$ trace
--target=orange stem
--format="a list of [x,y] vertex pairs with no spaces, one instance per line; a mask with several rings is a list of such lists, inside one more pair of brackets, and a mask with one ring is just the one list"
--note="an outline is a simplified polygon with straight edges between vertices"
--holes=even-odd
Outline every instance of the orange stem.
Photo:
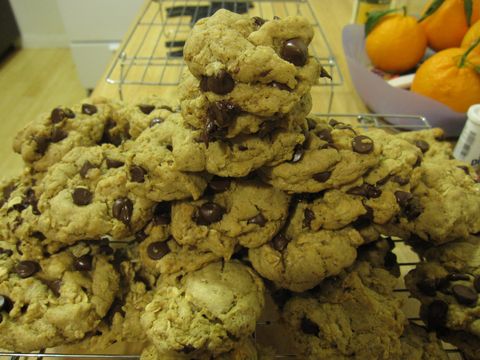
[[462,56],[460,60],[459,65],[458,67],[461,68],[465,66],[468,55],[472,52],[474,48],[480,44],[480,37],[473,42],[467,50]]

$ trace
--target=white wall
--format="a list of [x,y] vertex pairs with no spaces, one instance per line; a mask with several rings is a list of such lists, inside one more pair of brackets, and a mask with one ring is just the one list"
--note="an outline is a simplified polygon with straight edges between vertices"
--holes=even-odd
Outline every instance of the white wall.
[[58,7],[56,0],[10,0],[21,34],[23,47],[29,48],[48,47],[68,47],[69,43]]

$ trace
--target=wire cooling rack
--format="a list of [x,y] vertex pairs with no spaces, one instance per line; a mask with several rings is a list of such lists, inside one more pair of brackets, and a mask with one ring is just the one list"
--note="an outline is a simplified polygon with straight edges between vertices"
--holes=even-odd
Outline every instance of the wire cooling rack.
[[107,74],[106,81],[111,84],[118,84],[119,97],[123,99],[123,87],[127,85],[166,86],[176,86],[180,81],[181,76],[185,68],[182,49],[187,36],[195,22],[204,17],[211,15],[220,8],[225,8],[238,13],[245,13],[251,16],[259,16],[266,19],[272,19],[275,15],[281,18],[291,15],[300,15],[308,19],[314,28],[315,35],[309,49],[312,54],[317,57],[334,80],[320,79],[319,86],[327,86],[331,88],[330,94],[333,98],[333,87],[343,84],[343,77],[326,35],[317,18],[309,0],[268,0],[244,1],[226,0],[221,1],[189,0],[160,0],[149,2],[142,12],[126,39]]
[[[432,128],[426,119],[421,116],[390,114],[314,114],[322,118],[343,119],[351,124],[365,129],[372,128],[382,128],[392,132],[403,130],[418,130]],[[278,354],[274,358],[283,359],[295,359],[295,355],[291,353],[292,345],[289,341],[290,336],[280,321],[278,312],[274,311],[275,306],[268,306],[268,298],[264,314],[257,324],[255,336],[257,342],[274,347]],[[395,247],[393,251],[397,257],[401,273],[395,289],[395,294],[404,301],[402,310],[411,321],[422,325],[422,320],[418,317],[420,304],[416,299],[410,298],[404,282],[404,276],[420,262],[419,256],[400,239],[394,239]],[[33,358],[40,359],[44,358],[89,360],[96,359],[110,359],[137,360],[141,357],[137,355],[113,354],[78,354],[50,353],[42,351],[35,353],[0,352],[0,359],[16,360]],[[447,343],[442,343],[451,360],[464,360],[462,354],[454,347]],[[403,122],[403,125],[393,125],[387,121],[394,118],[397,124]]]

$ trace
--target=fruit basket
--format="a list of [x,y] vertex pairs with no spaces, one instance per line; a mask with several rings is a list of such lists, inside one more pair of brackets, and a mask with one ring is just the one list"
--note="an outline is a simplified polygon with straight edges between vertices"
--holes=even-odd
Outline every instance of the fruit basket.
[[[464,125],[467,116],[463,113],[455,112],[445,105],[421,95],[415,93],[391,86],[380,77],[372,72],[369,67],[369,61],[365,51],[364,28],[360,25],[347,25],[343,30],[342,37],[343,47],[351,78],[354,85],[359,95],[368,107],[375,113],[397,113],[413,115],[418,114],[424,116],[433,127],[441,127],[445,132],[447,137],[454,137],[459,135]],[[411,123],[403,119],[392,117],[387,117],[387,121],[393,124],[404,126],[408,128]]]

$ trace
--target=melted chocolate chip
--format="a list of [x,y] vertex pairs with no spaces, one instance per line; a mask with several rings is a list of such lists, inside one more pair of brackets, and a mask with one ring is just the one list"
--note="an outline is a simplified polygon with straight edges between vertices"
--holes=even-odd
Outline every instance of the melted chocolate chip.
[[66,116],[62,108],[56,108],[52,110],[50,117],[51,122],[55,124],[61,122]]
[[130,180],[133,182],[142,183],[146,182],[145,181],[146,170],[139,166],[133,165],[130,169]]
[[426,142],[422,140],[419,140],[415,141],[415,144],[422,152],[423,153],[427,152],[429,149],[429,144]]
[[470,279],[469,275],[460,273],[451,273],[447,275],[446,278],[449,281],[469,281]]
[[466,166],[457,166],[458,168],[464,171],[466,175],[470,175],[470,172],[468,167]]
[[191,345],[187,344],[188,345],[183,346],[181,350],[179,350],[183,353],[187,354],[191,353],[197,349]]
[[352,147],[353,151],[362,154],[367,154],[372,152],[374,148],[374,143],[372,139],[364,135],[360,135],[355,137],[352,141]]
[[217,126],[222,127],[230,124],[238,115],[241,111],[241,109],[231,102],[222,100],[223,101],[218,101],[213,103],[208,106],[207,113],[208,119],[214,122]]
[[171,204],[167,202],[160,202],[154,207],[153,214],[153,223],[157,226],[166,225],[170,224],[171,220]]
[[73,265],[74,269],[77,271],[91,271],[93,267],[93,256],[88,254],[79,257],[74,260]]
[[332,139],[331,131],[328,129],[323,129],[317,132],[316,133],[316,134],[320,139],[325,141],[328,143],[333,143],[333,137]]
[[409,183],[410,179],[406,178],[403,178],[399,176],[393,176],[392,179],[392,181],[400,185],[405,185]]
[[155,108],[155,105],[143,104],[138,105],[138,106],[141,112],[147,115],[151,113]]
[[471,288],[463,285],[454,285],[453,287],[452,285],[452,290],[453,294],[458,302],[461,304],[466,305],[471,305],[476,303],[478,298],[478,294]]
[[31,233],[31,236],[39,240],[40,241],[42,241],[46,239],[46,237],[42,232],[38,231],[35,231]]
[[96,106],[95,105],[87,104],[82,104],[82,108],[81,109],[82,113],[90,116],[94,114],[98,111]]
[[374,212],[372,208],[365,205],[364,206],[366,210],[366,213],[359,216],[353,223],[354,228],[357,229],[361,229],[371,225],[374,219]]
[[272,245],[275,250],[279,251],[283,251],[287,246],[290,240],[282,233],[278,233],[272,240]]
[[255,224],[261,226],[259,227],[263,227],[266,225],[267,221],[267,220],[262,213],[260,213],[255,216],[247,221],[247,224]]
[[46,152],[50,144],[50,140],[48,137],[41,135],[33,137],[36,144],[36,152],[42,155]]
[[418,156],[416,161],[414,165],[412,166],[415,168],[421,165],[422,161],[422,157],[420,156]]
[[90,169],[91,169],[98,167],[90,162],[90,161],[86,160],[79,172],[81,177],[81,178],[85,179]]
[[325,172],[321,172],[313,175],[313,179],[317,181],[322,183],[327,181],[330,177],[332,173],[331,171],[327,171]]
[[413,196],[411,193],[403,191],[396,191],[394,194],[397,202],[400,207],[403,208],[407,207],[409,202],[412,200]]
[[419,291],[428,296],[435,296],[436,294],[437,287],[437,283],[435,279],[424,279],[420,281],[419,281],[416,285]]
[[275,81],[273,81],[268,85],[279,90],[286,91],[291,91],[291,89],[285,84],[280,83]]
[[123,315],[124,317],[125,313],[123,309],[123,301],[117,298],[115,298],[112,304],[106,314],[104,318],[104,321],[110,326],[112,325],[114,317],[116,313],[120,313],[122,317]]
[[397,265],[397,255],[392,252],[387,252],[384,258],[384,265],[387,270],[393,270]]
[[302,39],[298,38],[293,38],[285,41],[280,52],[280,56],[285,60],[297,66],[303,66],[306,64],[308,57],[308,47]]
[[8,313],[12,310],[13,306],[13,301],[8,297],[4,295],[0,295],[0,312],[4,312]]
[[329,125],[333,127],[334,127],[340,124],[344,124],[343,123],[338,121],[334,119],[330,119],[329,121]]
[[8,256],[6,257],[9,257],[13,255],[13,251],[9,249],[0,248],[0,255],[4,254]]
[[106,160],[106,164],[108,169],[114,168],[118,168],[123,166],[124,164],[124,162],[112,159],[107,158]]
[[26,278],[30,277],[36,273],[41,270],[40,266],[37,262],[28,260],[23,261],[19,262],[15,268],[15,272],[22,278]]
[[217,222],[221,220],[226,211],[223,207],[215,203],[211,202],[206,202],[199,207],[196,215],[194,221],[199,225],[209,225],[213,223]]
[[53,128],[51,135],[50,140],[52,143],[56,143],[61,141],[68,137],[68,133],[62,129],[56,128],[54,130]]
[[209,77],[203,76],[200,82],[200,87],[203,92],[210,91],[215,93],[219,95],[225,95],[229,93],[233,90],[235,86],[235,82],[229,73],[222,69],[218,74]]
[[362,185],[350,188],[347,192],[347,194],[353,195],[357,195],[366,197],[368,199],[373,198],[377,198],[381,196],[382,192],[379,188],[373,185],[366,183],[362,184]]
[[164,122],[164,119],[162,118],[155,117],[157,118],[152,119],[150,122],[149,126],[152,127],[156,125],[160,124]]
[[304,154],[305,150],[303,146],[303,145],[300,145],[300,144],[295,147],[293,156],[291,162],[294,163],[299,162],[302,158]]
[[93,198],[93,195],[88,189],[84,188],[75,188],[72,194],[72,198],[75,205],[80,206],[85,206],[91,203]]
[[332,80],[332,77],[326,70],[322,65],[320,75],[321,78],[327,78],[331,80]]
[[256,16],[252,18],[253,21],[257,29],[261,27],[266,21],[266,20],[260,17]]
[[308,129],[310,131],[316,128],[317,124],[317,123],[314,119],[308,118],[306,118]]
[[113,217],[114,217],[125,224],[125,225],[129,225],[131,221],[131,217],[133,213],[133,202],[129,199],[125,197],[121,198],[119,198],[115,200],[112,207],[112,211]]
[[313,335],[318,336],[320,330],[318,325],[316,323],[305,317],[303,317],[300,325],[302,332],[309,335]]
[[209,182],[209,187],[212,191],[216,193],[220,193],[225,191],[229,188],[231,183],[231,179],[229,178],[224,178],[216,176]]
[[402,208],[402,212],[401,215],[405,217],[410,221],[412,221],[416,219],[421,214],[423,210],[418,199],[414,197]]
[[475,289],[479,294],[480,292],[480,275],[479,275],[477,276],[476,276],[473,283]]
[[315,215],[313,211],[307,208],[304,211],[304,215],[303,226],[310,229],[311,227],[311,222],[315,219]]
[[58,297],[61,295],[60,290],[61,288],[62,282],[59,278],[58,280],[51,281],[47,280],[43,280],[43,281],[54,294],[54,295]]
[[442,328],[445,326],[447,317],[448,309],[448,305],[444,302],[440,300],[435,300],[427,307],[426,318],[428,327],[433,330]]
[[164,257],[164,256],[170,252],[170,250],[166,242],[162,242],[158,241],[160,242],[154,242],[150,244],[147,248],[147,254],[151,259],[155,260],[159,260]]
[[11,183],[4,188],[2,192],[3,198],[0,203],[0,207],[8,201],[12,193],[17,187],[14,183]]
[[63,110],[66,117],[71,119],[75,118],[76,115],[75,114],[72,110],[68,108],[64,108]]
[[112,255],[114,252],[113,248],[111,247],[107,244],[104,244],[99,246],[99,253],[105,255]]

